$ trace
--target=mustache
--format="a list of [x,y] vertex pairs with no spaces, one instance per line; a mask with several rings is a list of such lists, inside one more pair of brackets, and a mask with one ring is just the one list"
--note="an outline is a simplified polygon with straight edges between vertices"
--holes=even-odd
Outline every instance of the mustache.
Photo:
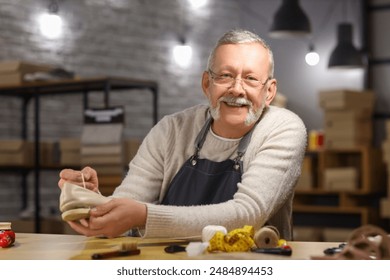
[[240,105],[252,106],[252,102],[249,100],[245,98],[241,97],[228,96],[224,96],[218,99],[218,103],[222,102],[231,103],[235,104]]

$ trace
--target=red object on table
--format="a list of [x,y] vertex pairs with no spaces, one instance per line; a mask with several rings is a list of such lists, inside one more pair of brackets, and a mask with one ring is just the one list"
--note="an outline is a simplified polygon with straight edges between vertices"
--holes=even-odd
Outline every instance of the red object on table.
[[10,222],[6,222],[4,223],[0,223],[0,247],[5,248],[11,246],[15,241],[16,236],[14,231],[12,231]]

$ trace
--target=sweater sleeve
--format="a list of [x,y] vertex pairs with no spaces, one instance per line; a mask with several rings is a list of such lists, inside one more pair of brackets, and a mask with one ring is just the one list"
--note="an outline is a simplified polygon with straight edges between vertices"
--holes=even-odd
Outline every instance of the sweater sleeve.
[[294,186],[299,175],[307,141],[306,129],[300,118],[291,112],[284,109],[278,110],[272,109],[265,115],[257,126],[252,136],[251,142],[244,157],[244,170],[241,183],[238,184],[238,190],[233,199],[220,204],[196,206],[169,206],[147,203],[148,210],[145,237],[177,237],[200,236],[204,226],[216,224],[224,226],[229,229],[237,228],[247,224],[252,225],[258,228],[270,220],[277,220],[282,225],[290,221],[291,208]]

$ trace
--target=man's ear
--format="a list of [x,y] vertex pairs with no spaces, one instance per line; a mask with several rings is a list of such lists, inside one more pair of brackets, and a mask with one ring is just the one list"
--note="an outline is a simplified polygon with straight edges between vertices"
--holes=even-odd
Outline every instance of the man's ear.
[[206,71],[204,71],[202,77],[202,88],[204,93],[207,98],[209,98],[209,90],[210,84],[209,73]]
[[277,83],[276,79],[271,79],[270,81],[270,85],[267,89],[265,102],[267,107],[268,106],[269,106],[272,101],[275,97],[277,92]]

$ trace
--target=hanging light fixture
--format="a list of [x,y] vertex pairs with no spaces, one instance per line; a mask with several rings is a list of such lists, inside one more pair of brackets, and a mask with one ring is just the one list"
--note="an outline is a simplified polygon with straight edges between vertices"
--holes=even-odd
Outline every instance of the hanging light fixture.
[[192,56],[192,47],[186,43],[186,41],[184,37],[180,38],[179,39],[179,44],[174,47],[173,52],[173,57],[175,62],[182,68],[186,68],[190,65]]
[[346,69],[361,68],[364,66],[362,54],[355,48],[352,42],[352,33],[353,29],[352,24],[348,23],[340,23],[338,26],[337,40],[337,44],[335,48],[331,54],[329,59],[328,68],[342,68]]
[[315,50],[314,45],[311,43],[309,46],[309,50],[307,54],[305,56],[305,60],[308,65],[313,66],[317,65],[318,64],[320,60],[320,56],[319,55]]
[[300,6],[299,4],[299,0],[283,0],[282,5],[277,11],[274,17],[274,19],[269,32],[270,37],[275,38],[301,37],[311,34],[311,25],[309,20],[307,16]]
[[59,6],[57,1],[52,0],[49,5],[48,9],[48,13],[45,13],[40,16],[39,21],[40,29],[42,34],[48,38],[53,39],[60,37],[62,33],[62,19],[58,14]]

